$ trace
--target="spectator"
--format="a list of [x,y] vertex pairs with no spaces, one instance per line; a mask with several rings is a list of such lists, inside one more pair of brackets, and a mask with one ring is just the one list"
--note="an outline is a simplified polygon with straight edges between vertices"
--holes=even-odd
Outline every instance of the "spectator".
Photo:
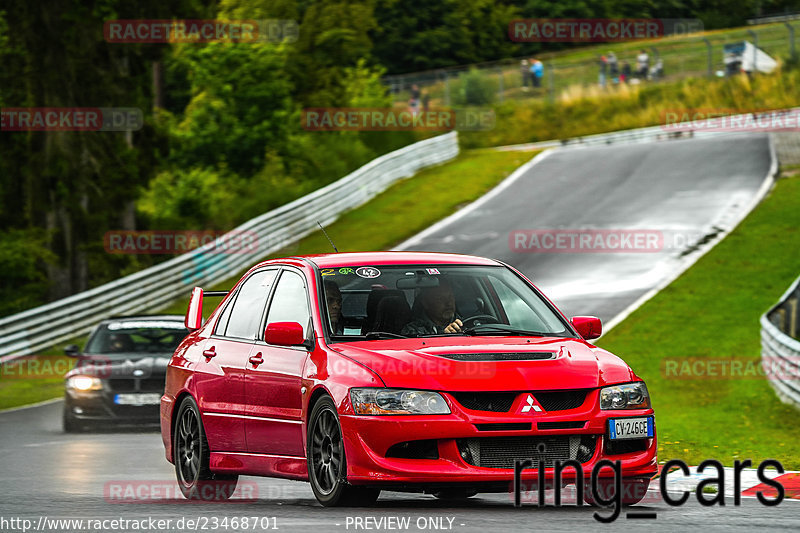
[[527,60],[523,59],[520,63],[520,71],[522,79],[522,91],[528,91],[528,82],[531,75],[530,68]]
[[535,87],[540,87],[543,74],[543,63],[537,59],[532,60],[531,70],[533,85]]
[[613,84],[619,84],[619,67],[618,60],[614,52],[609,52],[608,59],[609,75]]
[[602,55],[599,59],[598,63],[599,69],[599,85],[604,88],[606,84],[606,77],[608,66],[608,62],[606,56]]
[[419,114],[420,102],[420,90],[417,84],[413,84],[410,91],[409,108],[413,116]]
[[626,61],[622,63],[622,68],[620,78],[621,82],[628,83],[630,79],[631,75],[631,68],[630,63]]
[[642,79],[647,79],[649,68],[649,56],[646,51],[647,50],[642,49],[637,57],[637,75]]

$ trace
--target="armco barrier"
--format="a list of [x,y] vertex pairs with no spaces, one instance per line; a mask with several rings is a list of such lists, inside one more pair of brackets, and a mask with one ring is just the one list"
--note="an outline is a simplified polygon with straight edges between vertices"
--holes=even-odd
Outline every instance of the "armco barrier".
[[324,225],[332,222],[342,213],[363,204],[399,180],[412,175],[418,170],[453,159],[459,151],[456,131],[413,144],[380,157],[333,183],[314,192],[244,223],[233,231],[250,232],[258,236],[258,251],[253,254],[227,254],[210,252],[210,246],[197,249],[141,271],[106,284],[39,307],[0,319],[0,362],[33,352],[87,332],[100,320],[111,316],[153,310],[181,296],[187,296],[194,285],[209,285],[231,277],[259,259],[319,229],[316,221]]
[[[557,140],[550,140],[498,147],[494,150],[505,151],[528,151],[559,147],[570,148],[591,147],[616,144],[647,143],[655,141],[676,140],[694,138],[706,138],[753,133],[748,131],[710,131],[701,129],[680,131],[669,131],[661,126],[649,126],[651,127],[638,128]],[[800,108],[788,108],[786,109],[766,111],[759,113],[747,113],[733,116],[739,118],[747,115],[758,116],[782,115],[800,111]]]
[[781,400],[800,409],[800,343],[797,339],[800,334],[800,278],[798,278],[776,305],[761,317],[762,363],[773,365],[777,362],[783,370],[777,377],[773,376],[769,380]]

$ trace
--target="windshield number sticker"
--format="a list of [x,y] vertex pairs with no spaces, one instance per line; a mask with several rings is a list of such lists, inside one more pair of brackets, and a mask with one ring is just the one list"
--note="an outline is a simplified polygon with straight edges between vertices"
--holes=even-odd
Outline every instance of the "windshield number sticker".
[[382,274],[377,268],[371,267],[361,267],[355,270],[355,274],[363,278],[370,279],[378,277]]

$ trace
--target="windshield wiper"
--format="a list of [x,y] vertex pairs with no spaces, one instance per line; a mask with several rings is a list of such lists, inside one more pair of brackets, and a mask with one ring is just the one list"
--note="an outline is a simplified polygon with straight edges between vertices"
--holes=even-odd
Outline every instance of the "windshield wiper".
[[363,336],[368,340],[371,340],[385,338],[409,338],[404,335],[381,331],[370,331]]
[[557,334],[524,330],[508,326],[492,324],[481,324],[462,330],[463,335],[474,335],[479,332],[484,333],[510,333],[515,335],[526,336],[546,337],[547,336],[559,336]]

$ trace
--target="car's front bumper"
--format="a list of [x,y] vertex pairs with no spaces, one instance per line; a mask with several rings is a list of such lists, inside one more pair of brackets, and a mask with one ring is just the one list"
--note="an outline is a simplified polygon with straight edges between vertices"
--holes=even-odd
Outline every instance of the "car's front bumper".
[[64,411],[65,415],[75,421],[88,425],[101,426],[105,425],[144,426],[157,428],[159,424],[159,405],[119,405],[114,402],[114,394],[101,391],[77,392],[68,390],[65,395]]
[[[454,407],[451,415],[419,416],[374,416],[340,415],[347,460],[347,478],[351,484],[378,484],[388,486],[431,486],[457,484],[494,485],[503,491],[514,478],[514,461],[532,459],[534,466],[523,471],[522,479],[529,482],[538,480],[538,457],[545,459],[547,481],[553,480],[555,460],[577,459],[583,468],[583,476],[587,478],[600,460],[620,461],[623,477],[650,477],[657,472],[657,445],[655,431],[652,438],[640,439],[633,451],[609,449],[607,423],[609,418],[653,415],[653,410],[602,411],[587,397],[586,407],[553,413],[520,414],[510,413],[477,413]],[[397,457],[397,444],[430,440],[438,458],[421,458],[432,446],[422,447],[410,454],[418,457]],[[496,460],[479,460],[464,453],[471,445],[508,455]],[[479,430],[477,424],[530,424],[530,429],[502,430]],[[538,429],[541,422],[584,423],[570,429]],[[563,483],[575,482],[576,475],[573,468],[565,468],[561,477]],[[594,441],[594,449],[573,453],[576,447]],[[599,472],[601,477],[614,475],[609,467]],[[560,445],[564,454],[559,458],[557,449]],[[493,467],[475,466],[489,462]],[[565,446],[571,446],[571,452],[566,452]]]

